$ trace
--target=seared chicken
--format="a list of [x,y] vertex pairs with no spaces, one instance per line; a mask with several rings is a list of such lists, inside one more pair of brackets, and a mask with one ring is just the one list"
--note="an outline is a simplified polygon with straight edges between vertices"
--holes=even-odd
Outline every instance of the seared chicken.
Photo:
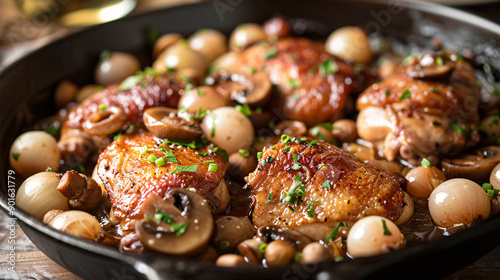
[[379,83],[374,84],[363,93],[357,101],[357,107],[360,112],[357,122],[358,132],[361,138],[376,143],[388,160],[394,160],[399,154],[402,158],[417,164],[421,158],[431,155],[441,156],[459,153],[475,145],[478,141],[478,134],[476,130],[479,122],[477,85],[474,70],[469,63],[452,55],[451,59],[445,56],[426,54],[420,59],[415,61],[408,66],[400,66],[396,73]]
[[[206,196],[215,190],[223,179],[228,166],[226,159],[208,146],[196,150],[174,144],[167,144],[149,134],[133,136],[122,136],[111,144],[100,154],[97,166],[97,172],[109,195],[112,204],[114,217],[120,220],[124,229],[133,229],[134,219],[142,218],[141,208],[146,199],[153,193],[162,197],[172,188],[191,188],[201,195]],[[217,169],[213,171],[208,171],[209,166],[208,162],[217,165]],[[152,155],[158,159],[164,158],[165,162],[151,162]],[[181,171],[181,166],[190,167],[189,171]]]
[[398,182],[392,177],[360,161],[350,154],[326,142],[319,142],[304,138],[297,140],[292,139],[287,143],[280,142],[272,147],[265,149],[256,170],[247,177],[248,186],[252,191],[254,206],[252,214],[253,222],[257,227],[268,225],[281,225],[292,227],[321,222],[356,221],[366,216],[377,215],[396,221],[403,211],[404,204],[403,199],[404,194]]
[[173,77],[166,75],[148,74],[127,87],[119,84],[110,86],[92,96],[73,109],[69,114],[62,127],[59,147],[65,159],[70,161],[74,158],[79,161],[83,162],[93,149],[101,150],[111,143],[113,137],[108,136],[127,130],[131,125],[139,128],[143,127],[143,113],[147,108],[159,106],[176,107],[180,97],[179,92],[187,83],[180,81],[175,81]]
[[280,114],[286,118],[305,122],[310,126],[327,121],[334,120],[340,116],[348,95],[361,91],[367,83],[368,78],[363,71],[359,72],[351,65],[327,53],[324,48],[324,44],[301,38],[284,38],[275,43],[260,43],[245,50],[227,57],[215,63],[216,69],[224,69],[235,72],[262,70],[268,74],[272,83],[276,85],[278,95],[272,97],[272,107],[277,109]]

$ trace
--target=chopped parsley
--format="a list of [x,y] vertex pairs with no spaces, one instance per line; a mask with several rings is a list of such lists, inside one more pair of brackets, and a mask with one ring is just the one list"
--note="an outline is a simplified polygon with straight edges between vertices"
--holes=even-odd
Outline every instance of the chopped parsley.
[[198,167],[198,164],[194,164],[196,165],[182,166],[177,166],[175,170],[171,173],[173,174],[176,174],[180,172],[196,172]]
[[329,74],[333,73],[337,73],[339,69],[338,70],[338,65],[331,59],[325,60],[327,61],[322,62],[319,68],[322,75],[326,76]]
[[178,163],[179,163],[175,156],[171,150],[165,151],[167,150],[163,149],[161,150],[166,154],[165,158],[167,162]]
[[386,221],[382,219],[383,229],[383,234],[386,236],[391,236],[392,234],[387,227],[386,222]]
[[389,96],[391,92],[390,88],[389,90],[388,88],[385,92],[385,96]]
[[349,226],[344,222],[342,221],[337,224],[337,225],[327,237],[325,238],[325,242],[328,243],[329,241],[334,239],[338,232],[341,226],[342,227],[346,228]]
[[313,140],[310,142],[310,146],[313,147],[318,143],[318,140]]
[[433,93],[438,93],[438,90],[436,88],[432,88],[428,90],[430,91],[428,92]]
[[226,160],[227,161],[229,160],[229,156],[226,150],[225,149],[221,149],[218,147],[210,147],[209,149],[213,152],[218,154],[224,157]]
[[200,90],[198,89],[200,88],[196,88],[197,95],[200,96],[200,97],[205,95],[205,92],[204,92]]
[[291,168],[296,171],[300,169],[301,168],[301,164],[298,162],[298,158],[297,154],[293,153],[295,154],[292,154],[293,160],[294,160],[294,164]]
[[52,170],[52,168],[51,167],[47,167],[45,171],[47,172],[51,172]]
[[294,261],[297,262],[301,262],[303,258],[302,253],[300,252],[296,252],[294,255]]
[[439,58],[436,58],[436,63],[438,66],[442,66],[444,63],[442,58],[441,57],[437,57]]
[[148,162],[150,162],[154,163],[158,158],[155,156],[157,155],[151,154],[147,159]]
[[19,153],[13,153],[11,154],[15,161],[16,160],[17,161],[20,155]]
[[407,88],[403,93],[401,97],[398,99],[401,100],[407,99],[411,97],[411,93]]
[[289,83],[290,88],[296,88],[300,86],[295,80],[291,79],[290,78]]
[[107,105],[105,104],[100,104],[99,107],[100,112],[101,111],[105,111],[107,109]]

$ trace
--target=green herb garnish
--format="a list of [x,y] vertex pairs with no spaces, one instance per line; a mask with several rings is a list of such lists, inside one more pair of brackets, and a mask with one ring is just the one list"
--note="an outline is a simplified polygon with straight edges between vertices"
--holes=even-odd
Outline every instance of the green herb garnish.
[[13,153],[11,154],[15,161],[16,160],[17,161],[20,155],[19,153]]
[[180,172],[196,172],[198,167],[198,164],[194,164],[196,165],[182,166],[177,166],[175,170],[171,173],[173,174],[176,174]]
[[176,235],[177,236],[179,236],[185,233],[189,224],[190,223],[182,223],[178,224],[172,224],[171,227],[173,231]]
[[338,232],[341,226],[345,228],[349,227],[348,226],[345,222],[339,222],[335,228],[328,235],[325,239],[326,244],[327,243],[331,240],[334,239]]
[[403,93],[401,97],[400,96],[399,100],[409,99],[407,98],[411,97],[411,93],[407,88]]
[[320,68],[320,73],[325,76],[332,73],[337,73],[339,69],[338,70],[338,65],[331,59],[325,60],[327,61],[322,62],[319,68]]
[[213,163],[210,163],[208,169],[209,172],[216,172],[218,168],[218,165]]
[[247,150],[240,149],[239,151],[238,151],[240,155],[244,158],[248,158],[250,156],[250,152]]
[[425,167],[426,168],[432,167],[433,165],[427,158],[423,158],[421,162],[421,165]]
[[322,186],[324,188],[330,189],[331,187],[330,181],[329,180],[325,180]]
[[169,215],[158,209],[155,211],[154,220],[157,222],[161,221],[165,222],[169,224],[175,221],[174,220],[170,215]]
[[383,229],[383,234],[387,236],[391,236],[392,234],[387,227],[386,222],[386,221],[382,219]]
[[252,111],[248,104],[243,104],[245,105],[237,105],[236,104],[235,109],[240,112],[246,116],[250,116],[252,115]]

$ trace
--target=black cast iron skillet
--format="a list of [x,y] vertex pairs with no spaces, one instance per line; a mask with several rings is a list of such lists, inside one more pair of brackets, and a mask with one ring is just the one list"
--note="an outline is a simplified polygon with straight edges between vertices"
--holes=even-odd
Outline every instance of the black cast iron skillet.
[[[189,35],[200,28],[215,28],[228,34],[238,24],[246,22],[262,22],[277,13],[294,20],[295,32],[314,39],[324,39],[333,29],[347,25],[356,25],[365,28],[369,32],[389,36],[411,46],[430,47],[431,37],[435,34],[441,36],[446,48],[458,47],[471,49],[479,62],[499,63],[500,27],[483,19],[452,9],[434,5],[389,1],[310,1],[298,0],[262,1],[220,0],[161,10],[124,19],[92,28],[57,41],[32,53],[0,72],[0,148],[0,175],[3,179],[0,188],[0,203],[5,210],[8,206],[7,193],[8,152],[11,144],[22,128],[34,120],[55,112],[52,102],[51,92],[59,80],[68,78],[82,85],[91,82],[93,69],[103,49],[132,52],[142,59],[143,66],[150,65],[150,44],[147,39],[147,34],[154,29],[160,34],[175,32]],[[78,239],[45,226],[38,220],[17,209],[14,216],[26,234],[40,250],[63,267],[86,279],[327,279],[351,279],[382,278],[426,279],[442,277],[470,263],[500,244],[500,217],[495,217],[455,235],[377,257],[349,260],[338,263],[332,261],[317,264],[268,269],[254,268],[223,268],[153,253],[138,255],[122,254],[116,249]]]

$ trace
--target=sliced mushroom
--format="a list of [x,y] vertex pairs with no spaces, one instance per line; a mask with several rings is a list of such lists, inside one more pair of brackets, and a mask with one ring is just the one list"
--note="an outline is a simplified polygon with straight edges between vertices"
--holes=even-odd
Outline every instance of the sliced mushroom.
[[413,78],[424,79],[439,79],[447,76],[455,67],[455,63],[448,58],[447,57],[431,53],[425,53],[421,58],[418,64],[409,66],[407,69],[407,75]]
[[500,146],[488,146],[475,150],[475,154],[465,154],[457,158],[448,158],[442,160],[441,165],[443,171],[448,179],[455,178],[466,178],[474,181],[480,184],[488,181],[491,172],[495,165],[500,162]]
[[242,217],[228,216],[221,216],[216,219],[215,223],[215,227],[214,234],[212,238],[212,242],[215,246],[221,250],[229,250],[234,251],[234,250],[238,244],[245,240],[253,237],[256,231],[254,227],[247,216]]
[[105,109],[97,111],[87,119],[83,125],[83,128],[86,133],[90,135],[96,135],[103,136],[111,134],[117,131],[123,127],[127,121],[127,117],[122,108],[114,106],[110,106]]
[[81,174],[71,169],[64,174],[58,184],[57,188],[63,195],[69,199],[68,203],[71,209],[89,212],[93,210],[97,207],[101,200],[102,193],[101,192],[101,188],[94,179],[88,177],[84,174]]
[[76,163],[74,162],[82,163],[86,162],[89,156],[92,152],[94,146],[89,136],[84,133],[84,132],[77,129],[68,129],[61,137],[57,144],[59,149],[61,153],[61,159],[68,163]]
[[146,110],[143,115],[144,125],[157,137],[167,139],[173,141],[192,141],[201,137],[202,131],[198,122],[179,116],[177,109],[162,107],[154,107]]
[[267,73],[263,71],[257,71],[253,74],[235,73],[231,73],[225,70],[218,70],[206,80],[209,85],[214,85],[217,91],[221,94],[241,104],[247,104],[254,107],[265,105],[271,95],[272,84]]
[[279,136],[283,134],[286,134],[292,137],[297,137],[306,135],[307,131],[307,127],[304,122],[298,121],[290,120],[286,120],[279,123],[275,126],[274,133]]
[[165,199],[153,194],[148,198],[143,207],[144,218],[136,222],[136,232],[144,246],[150,249],[167,254],[174,255],[192,256],[201,253],[205,249],[209,242],[214,228],[214,221],[209,203],[206,199],[194,192],[181,188],[177,188],[168,192]]
[[229,156],[229,167],[228,174],[234,179],[240,182],[244,182],[244,178],[249,174],[256,169],[257,165],[257,158],[255,154],[249,151],[246,154],[243,150],[240,154],[240,152],[234,153]]
[[212,204],[212,209],[215,214],[219,213],[223,213],[228,208],[231,198],[229,191],[227,187],[226,180],[222,179],[218,186],[211,192],[206,196],[207,201],[208,199]]
[[270,225],[272,226],[264,226],[259,228],[257,232],[257,237],[261,240],[266,243],[270,243],[271,241],[278,240],[282,240],[290,242],[294,246],[297,251],[302,251],[304,247],[313,241],[310,238],[295,230],[284,226]]
[[[327,236],[331,233],[338,223],[334,222],[329,222],[325,223],[315,223],[302,225],[294,229],[314,241],[325,240]],[[338,232],[338,236],[347,237],[348,230],[353,223],[348,221],[348,228],[340,227]]]

